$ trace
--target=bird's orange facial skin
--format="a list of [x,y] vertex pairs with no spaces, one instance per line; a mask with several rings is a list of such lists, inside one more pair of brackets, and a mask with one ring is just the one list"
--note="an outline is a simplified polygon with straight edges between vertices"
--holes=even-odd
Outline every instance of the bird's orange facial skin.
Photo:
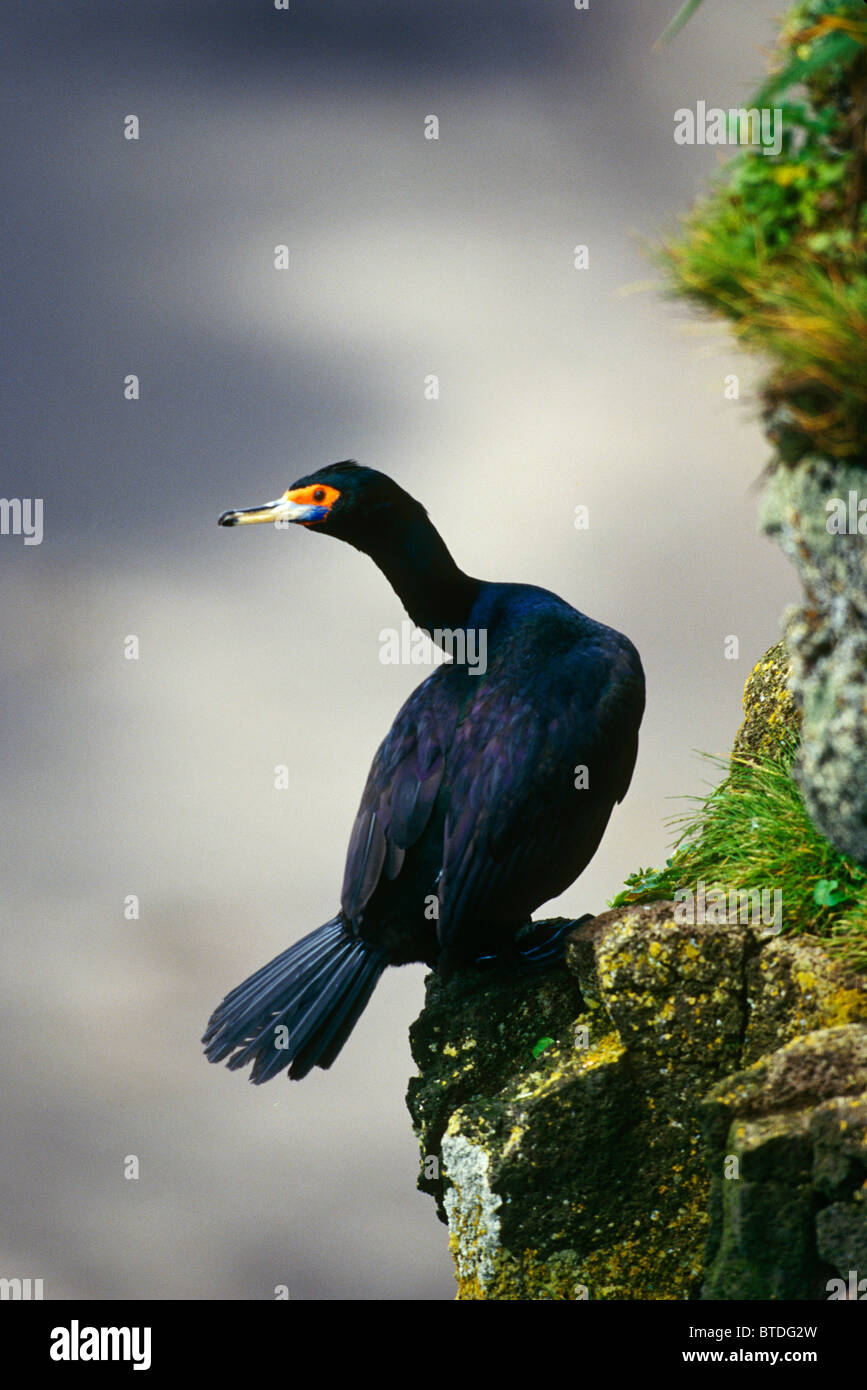
[[339,490],[326,484],[313,484],[294,490],[286,490],[285,499],[297,505],[322,508],[323,514],[320,518],[300,523],[304,525],[318,524],[320,520],[325,520],[329,511],[340,496]]

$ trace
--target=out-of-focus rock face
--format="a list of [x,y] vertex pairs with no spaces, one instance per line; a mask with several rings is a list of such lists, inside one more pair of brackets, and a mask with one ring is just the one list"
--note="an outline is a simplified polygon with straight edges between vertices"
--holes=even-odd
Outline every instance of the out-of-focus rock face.
[[[815,941],[772,938],[746,926],[677,923],[671,902],[617,909],[582,925],[569,940],[566,966],[535,979],[465,974],[444,985],[431,975],[426,1007],[411,1031],[413,1053],[422,1075],[411,1082],[408,1100],[423,1154],[420,1186],[433,1194],[449,1227],[461,1298],[528,1299],[566,1298],[641,1299],[824,1297],[828,1279],[848,1276],[851,1253],[863,1249],[867,1224],[867,1146],[863,1144],[867,1089],[867,985],[842,975]],[[835,1108],[845,1107],[848,1128],[834,1128]]]
[[787,613],[785,643],[791,664],[790,689],[802,713],[801,745],[794,768],[809,814],[817,827],[840,851],[867,865],[867,487],[863,468],[831,463],[823,459],[805,459],[793,469],[778,469],[770,480],[762,504],[762,524],[798,570],[805,599]]
[[848,1275],[867,1254],[867,1027],[852,1024],[808,1033],[714,1087],[703,1102],[703,1124],[712,1168],[711,1229],[702,1297],[710,1299],[827,1299],[829,1279],[839,1276],[848,1285]]

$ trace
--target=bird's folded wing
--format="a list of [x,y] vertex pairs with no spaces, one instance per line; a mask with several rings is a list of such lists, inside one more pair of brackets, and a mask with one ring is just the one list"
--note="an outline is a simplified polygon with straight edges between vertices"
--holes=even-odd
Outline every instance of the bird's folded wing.
[[[585,653],[571,674],[566,663],[553,696],[525,686],[508,692],[501,687],[481,696],[456,732],[446,758],[450,802],[445,822],[438,930],[441,944],[447,945],[461,934],[464,925],[496,903],[500,912],[507,908],[511,893],[543,879],[545,861],[558,862],[563,843],[573,838],[584,817],[606,816],[628,789],[637,752],[638,731],[644,706],[644,677],[625,652],[623,661],[609,651],[603,663],[588,664]],[[580,772],[586,767],[589,781],[584,785]]]
[[344,914],[351,922],[360,916],[382,878],[396,879],[402,867],[406,851],[418,841],[429,824],[445,771],[444,748],[452,735],[457,712],[447,699],[436,700],[436,683],[442,669],[417,689],[402,708],[374,758],[349,843],[341,899]]
[[607,661],[590,675],[586,659],[562,670],[545,695],[533,682],[478,683],[451,668],[442,668],[417,689],[402,708],[374,760],[350,840],[342,896],[343,911],[349,920],[358,918],[384,876],[393,880],[400,873],[406,853],[438,819],[441,838],[438,934],[442,945],[460,936],[462,925],[508,893],[510,883],[533,877],[538,861],[557,852],[557,842],[583,810],[575,779],[577,766],[585,764],[590,772],[591,795],[607,802],[607,810],[626,793],[635,760],[638,730],[644,705],[643,678],[607,653]]

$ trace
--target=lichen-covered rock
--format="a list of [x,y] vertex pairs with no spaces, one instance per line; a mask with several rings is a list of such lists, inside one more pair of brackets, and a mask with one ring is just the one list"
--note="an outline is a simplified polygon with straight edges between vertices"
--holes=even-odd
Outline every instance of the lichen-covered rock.
[[[788,1044],[712,1089],[703,1103],[703,1119],[713,1177],[706,1277],[701,1296],[708,1299],[827,1299],[830,1279],[846,1278],[858,1255],[867,1256],[867,1026],[851,1024],[815,1031]],[[844,1200],[822,1204],[829,1190]]]
[[789,938],[772,938],[766,941],[761,952],[753,956],[747,967],[748,1017],[742,1060],[746,1065],[798,1037],[820,1028],[867,1019],[867,979],[846,972],[841,965],[827,954],[818,938],[803,935]]
[[801,717],[789,688],[789,657],[781,640],[770,648],[752,670],[746,681],[743,698],[744,719],[735,737],[732,752],[735,758],[767,757],[778,759],[799,736]]
[[[409,1101],[425,1162],[419,1185],[434,1194],[449,1228],[461,1299],[683,1299],[705,1297],[814,1297],[840,1266],[819,1251],[817,1213],[842,1203],[847,1210],[823,1218],[822,1250],[859,1248],[857,1190],[867,1149],[858,1147],[866,1116],[851,1105],[862,1089],[860,1041],[867,1025],[867,981],[842,981],[815,943],[770,938],[744,926],[680,925],[670,902],[617,909],[580,926],[568,940],[566,968],[536,978],[462,975],[445,985],[429,976],[427,1006],[411,1033],[421,1076],[410,1083]],[[738,1159],[738,1178],[724,1176],[724,1158]],[[740,1070],[765,1044],[770,1052],[747,1071]],[[833,1107],[848,1106],[843,1130]],[[827,1022],[848,1025],[814,1032]]]
[[569,960],[583,936],[593,941],[596,971],[603,1006],[629,1049],[634,1065],[652,1083],[653,1076],[665,1076],[685,1094],[697,1076],[722,1075],[739,1060],[744,1022],[743,993],[747,954],[754,949],[752,936],[741,926],[706,924],[698,926],[675,923],[670,902],[615,909],[577,930],[569,946]]
[[792,469],[777,469],[763,498],[762,523],[797,569],[804,593],[803,602],[787,611],[785,641],[791,664],[790,689],[802,713],[801,745],[793,769],[813,823],[838,849],[862,864],[867,864],[867,535],[858,527],[867,525],[867,512],[859,511],[859,503],[866,495],[864,469],[808,457]]
[[534,1048],[569,1038],[583,1006],[579,987],[564,966],[539,975],[528,988],[527,977],[472,970],[458,973],[445,986],[435,974],[428,977],[425,1008],[410,1030],[411,1049],[421,1075],[409,1081],[407,1101],[420,1142],[423,1160],[418,1186],[436,1198],[440,1217],[445,1221],[440,1155],[442,1137],[456,1107],[475,1095],[492,1095],[524,1069],[535,1065]]

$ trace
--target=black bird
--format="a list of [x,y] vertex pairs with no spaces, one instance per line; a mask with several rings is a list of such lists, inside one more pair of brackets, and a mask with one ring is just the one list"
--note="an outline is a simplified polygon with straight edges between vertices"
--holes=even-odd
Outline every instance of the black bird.
[[386,966],[423,961],[446,978],[456,967],[494,958],[524,968],[542,967],[562,953],[562,941],[525,931],[533,909],[563,891],[583,870],[597,849],[615,803],[623,800],[632,776],[645,697],[642,665],[632,642],[539,587],[472,579],[458,568],[423,507],[386,475],[346,460],[301,478],[274,503],[221,515],[219,525],[291,521],[339,538],[370,555],[392,585],[412,621],[456,658],[439,666],[408,698],[375,756],[350,839],[339,913],[231,991],[213,1014],[203,1041],[208,1059],[236,1069],[252,1061],[251,1081],[259,1084],[285,1069],[296,1079],[335,1061]]

